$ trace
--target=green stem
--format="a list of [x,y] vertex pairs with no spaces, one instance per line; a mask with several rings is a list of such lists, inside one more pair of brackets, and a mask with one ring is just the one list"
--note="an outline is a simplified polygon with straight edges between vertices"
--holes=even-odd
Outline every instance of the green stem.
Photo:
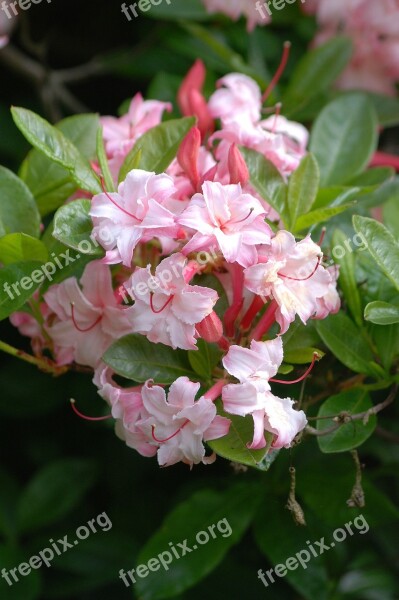
[[42,371],[53,375],[58,376],[65,373],[70,369],[66,366],[59,366],[50,360],[45,357],[36,357],[31,355],[8,344],[0,340],[0,350],[12,356],[37,367]]

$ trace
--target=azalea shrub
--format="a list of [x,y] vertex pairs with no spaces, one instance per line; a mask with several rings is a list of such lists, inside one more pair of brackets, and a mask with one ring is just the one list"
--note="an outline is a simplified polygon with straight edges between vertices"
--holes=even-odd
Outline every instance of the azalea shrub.
[[[13,369],[20,359],[30,376],[51,381],[51,394],[62,396],[62,414],[69,410],[70,427],[90,436],[90,448],[113,447],[127,469],[152,475],[149,488],[134,491],[123,485],[127,508],[141,492],[140,506],[152,511],[164,485],[176,502],[162,507],[163,527],[140,531],[141,545],[131,550],[129,534],[93,545],[96,554],[111,545],[112,557],[98,559],[102,577],[83,569],[79,580],[65,579],[66,593],[58,596],[51,580],[45,597],[84,597],[84,590],[113,590],[146,599],[184,598],[213,589],[213,597],[248,593],[273,597],[393,599],[398,590],[393,575],[384,568],[396,545],[391,523],[397,522],[397,406],[399,343],[399,178],[399,160],[384,143],[399,122],[399,103],[397,99],[399,7],[395,0],[383,3],[310,1],[270,15],[264,2],[176,1],[153,6],[148,16],[176,34],[175,52],[186,54],[187,68],[157,74],[151,85],[123,103],[117,115],[73,114],[53,123],[31,108],[11,106],[12,121],[31,147],[17,170],[0,166],[0,317],[16,328],[0,344]],[[64,513],[51,508],[68,487],[78,489],[64,510],[67,515],[87,493],[94,470],[86,464],[64,464],[58,455],[59,469],[48,465],[32,479],[18,506],[15,529],[0,520],[0,529],[7,540],[0,552],[8,566],[21,562],[6,544],[56,522]],[[346,540],[335,559],[314,554],[310,564],[287,572],[285,581],[266,584],[258,569],[284,561],[357,517],[368,523],[369,550],[362,549],[362,539]],[[224,516],[233,534],[137,581],[129,592],[118,579],[119,570],[148,562],[177,540],[190,539]],[[59,571],[79,572],[80,554],[68,563],[59,562]],[[24,598],[41,598],[39,575],[33,582]],[[263,44],[272,41],[277,49],[269,62],[262,59]],[[58,420],[46,434],[49,439],[61,435],[62,423]],[[13,52],[8,32],[0,40],[6,53]],[[220,572],[230,579],[224,588],[217,582]],[[4,471],[9,507],[12,487]],[[125,527],[134,536],[136,521]],[[252,523],[255,544],[247,534]]]

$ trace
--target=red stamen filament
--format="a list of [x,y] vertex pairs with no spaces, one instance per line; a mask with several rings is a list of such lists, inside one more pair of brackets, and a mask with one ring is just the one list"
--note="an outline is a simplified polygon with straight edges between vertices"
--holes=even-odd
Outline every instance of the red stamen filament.
[[75,401],[74,399],[70,399],[71,406],[76,415],[85,420],[90,421],[102,421],[107,420],[112,417],[112,414],[100,417],[90,417],[83,414],[79,411],[75,405]]
[[302,376],[297,379],[293,381],[287,381],[275,379],[271,379],[268,381],[275,383],[290,385],[298,383],[302,381],[309,375],[313,368],[316,360],[319,356],[315,353],[314,353],[311,365],[310,365],[306,371]]
[[104,180],[101,176],[101,183],[103,191],[109,200],[121,211],[128,216],[133,218],[139,222],[140,222],[140,219],[139,219],[134,215],[126,210],[117,203],[110,195],[106,190]]
[[170,296],[162,308],[158,310],[154,308],[153,301],[153,293],[151,293],[150,296],[150,305],[151,309],[154,314],[158,314],[162,313],[164,309],[168,306],[171,301],[173,300],[174,296]]
[[282,105],[282,103],[281,102],[276,105],[276,109],[274,121],[272,131],[273,135],[274,134],[276,130],[278,122],[278,119],[281,113]]
[[320,248],[323,243],[325,236],[326,232],[326,228],[324,227],[323,226],[321,233],[320,238],[318,242],[318,245]]
[[155,425],[152,425],[152,437],[156,443],[164,443],[172,439],[177,436],[180,432],[190,421],[189,420],[185,420],[187,421],[173,434],[167,438],[163,440],[158,439],[155,435]]
[[278,83],[287,65],[290,53],[291,43],[287,41],[284,44],[283,55],[279,66],[273,78],[261,99],[263,102],[267,99],[274,89]]
[[314,269],[310,275],[302,279],[300,278],[296,278],[292,277],[279,273],[278,274],[280,277],[285,278],[290,280],[299,281],[306,281],[308,280],[315,274],[321,263],[321,258],[323,258],[319,256],[317,262],[317,263]]
[[74,326],[78,331],[83,333],[88,332],[95,328],[96,325],[99,324],[102,319],[103,315],[100,315],[94,323],[89,327],[85,329],[80,328],[76,321],[74,309],[74,305],[75,304],[71,303],[71,315]]
[[243,223],[245,221],[249,218],[254,209],[255,208],[251,208],[247,216],[238,221],[235,221],[235,224]]

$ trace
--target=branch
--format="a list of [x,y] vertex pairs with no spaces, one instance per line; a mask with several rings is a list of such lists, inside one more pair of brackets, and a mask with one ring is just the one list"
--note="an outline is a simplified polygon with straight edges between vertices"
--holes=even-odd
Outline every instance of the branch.
[[366,411],[352,415],[348,411],[343,411],[333,418],[335,424],[328,428],[323,430],[318,430],[310,426],[306,426],[305,433],[316,436],[324,436],[334,432],[343,425],[353,421],[362,420],[364,425],[366,425],[370,417],[377,414],[391,404],[395,398],[399,387],[395,384],[385,401],[372,407]]
[[31,355],[8,344],[0,340],[0,350],[14,357],[18,358],[23,361],[35,366],[45,373],[49,373],[56,377],[64,374],[70,369],[66,366],[60,366],[55,363],[49,359],[45,357],[38,357]]

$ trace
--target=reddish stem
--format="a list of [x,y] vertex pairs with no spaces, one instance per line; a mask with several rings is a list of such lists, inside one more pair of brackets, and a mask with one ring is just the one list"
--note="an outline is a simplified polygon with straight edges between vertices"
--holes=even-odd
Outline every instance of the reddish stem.
[[275,321],[275,314],[278,307],[277,301],[273,300],[268,307],[266,311],[259,321],[257,325],[250,336],[250,340],[259,341],[267,332],[274,323]]
[[265,301],[259,296],[255,296],[250,306],[244,316],[241,322],[241,326],[240,326],[242,330],[247,330],[251,325],[256,316],[263,306]]
[[227,383],[227,381],[223,379],[224,380],[220,380],[211,387],[204,395],[205,398],[212,401],[212,402],[216,400],[216,399],[220,397],[223,388]]

